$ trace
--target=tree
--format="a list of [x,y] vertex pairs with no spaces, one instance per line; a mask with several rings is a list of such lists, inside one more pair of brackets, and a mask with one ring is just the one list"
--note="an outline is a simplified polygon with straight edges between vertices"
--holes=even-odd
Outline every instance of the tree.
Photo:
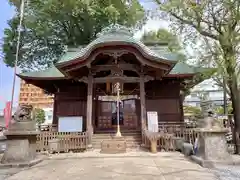
[[156,31],[144,32],[144,33],[141,39],[144,43],[149,43],[153,42],[156,43],[167,44],[168,48],[170,51],[175,53],[179,56],[179,60],[185,61],[187,59],[185,55],[182,51],[184,50],[179,42],[178,36],[172,32],[169,31],[165,29],[159,29]]
[[187,114],[188,115],[195,116],[193,117],[197,118],[201,117],[202,113],[201,114],[201,109],[197,107],[191,106],[183,106],[183,110],[185,115]]
[[42,109],[36,108],[34,111],[34,118],[37,124],[39,124],[39,125],[45,122],[45,111]]
[[178,51],[182,50],[182,48],[179,42],[177,35],[174,34],[165,29],[159,29],[156,31],[144,32],[144,33],[141,39],[144,42],[157,42],[164,43],[168,44],[168,47],[170,51]]
[[[211,47],[212,53],[221,57],[214,60],[216,61],[209,64],[217,68],[220,75],[225,78],[227,84],[230,92],[235,122],[235,129],[238,133],[236,137],[239,138],[240,128],[240,97],[238,80],[239,70],[237,61],[239,57],[240,23],[240,0],[207,0],[196,3],[198,1],[190,1],[176,0],[166,1],[163,3],[159,0],[154,0],[159,6],[161,13],[166,17],[172,21],[172,26],[178,29],[180,33],[188,35],[184,37],[189,40],[189,39],[196,44],[198,44],[198,48],[201,48],[197,42],[196,37],[201,37],[200,42],[207,48]],[[236,153],[239,153],[239,147],[236,145]]]
[[[219,108],[218,106],[215,110],[215,112],[219,115],[224,115],[224,109],[221,105]],[[230,115],[232,111],[232,107],[231,104],[228,104],[227,109],[228,113],[227,111],[227,114]]]
[[[94,39],[99,31],[104,27],[116,23],[137,29],[141,28],[146,19],[146,15],[144,9],[137,0],[128,1],[124,0],[119,1],[113,0],[93,0],[89,1],[83,0],[36,0],[32,1],[28,1],[25,6],[23,26],[21,30],[22,37],[21,38],[19,58],[18,65],[23,69],[29,70],[35,67],[39,68],[51,65],[54,61],[55,63],[65,50],[67,46],[72,47],[76,47],[87,44]],[[8,21],[9,27],[4,30],[4,43],[3,47],[4,57],[4,62],[9,66],[14,66],[15,52],[16,52],[17,32],[19,21],[19,14],[20,0],[9,0],[12,5],[16,7],[17,14],[10,20]]]

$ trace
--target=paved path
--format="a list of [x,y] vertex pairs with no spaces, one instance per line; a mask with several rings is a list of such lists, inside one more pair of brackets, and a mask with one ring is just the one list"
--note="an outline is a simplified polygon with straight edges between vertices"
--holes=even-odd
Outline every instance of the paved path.
[[13,175],[17,173],[23,169],[15,168],[11,168],[9,169],[0,169],[0,180],[6,180],[7,178],[8,177]]
[[220,165],[218,166],[214,169],[212,170],[215,174],[219,180],[239,180],[240,178],[240,166],[234,166],[228,165],[230,166],[224,165]]
[[37,165],[26,170],[22,171],[7,178],[4,180],[71,180],[90,180],[104,180],[110,179],[121,180],[194,180],[216,180],[214,173],[207,169],[202,168],[198,165],[188,161],[183,157],[175,156],[177,157],[171,157],[132,157],[118,158],[120,157],[112,158],[92,158],[62,159],[56,160],[58,159],[47,160]]
[[119,155],[101,155],[96,152],[89,152],[89,153],[67,154],[53,155],[50,160],[47,160],[31,168],[19,169],[14,168],[10,169],[0,169],[0,180],[53,180],[51,179],[60,180],[79,180],[77,179],[86,180],[90,179],[93,180],[104,179],[127,180],[141,179],[154,180],[201,180],[240,180],[240,166],[218,166],[214,169],[208,169],[200,167],[200,166],[185,159],[183,155],[179,153],[162,153],[152,154],[144,152],[132,152],[124,154],[125,157],[119,157]]

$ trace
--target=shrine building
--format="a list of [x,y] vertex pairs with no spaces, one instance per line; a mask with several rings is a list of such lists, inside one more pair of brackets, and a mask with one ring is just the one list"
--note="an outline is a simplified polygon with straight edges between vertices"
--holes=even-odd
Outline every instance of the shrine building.
[[206,69],[191,66],[179,60],[178,55],[169,51],[167,45],[162,45],[151,43],[144,43],[134,38],[132,32],[125,27],[116,25],[103,29],[91,43],[81,48],[69,48],[56,64],[50,68],[42,71],[32,72],[25,72],[17,75],[22,79],[27,82],[43,89],[47,92],[54,95],[53,124],[57,125],[59,131],[77,131],[90,132],[94,134],[101,132],[104,133],[115,132],[117,123],[116,116],[117,109],[116,96],[118,90],[115,86],[120,85],[120,101],[119,105],[120,117],[119,121],[120,127],[122,132],[133,131],[142,131],[150,128],[149,124],[148,113],[155,112],[158,122],[184,122],[183,109],[183,104],[181,94],[182,90],[193,86],[195,76],[203,73]]

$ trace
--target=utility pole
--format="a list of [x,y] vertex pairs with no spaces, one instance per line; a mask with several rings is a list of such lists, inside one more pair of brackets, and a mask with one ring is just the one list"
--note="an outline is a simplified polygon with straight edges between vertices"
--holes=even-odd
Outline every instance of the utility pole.
[[13,79],[13,83],[12,92],[11,99],[10,114],[12,115],[13,106],[14,96],[15,91],[16,77],[17,69],[18,65],[19,51],[20,46],[21,34],[22,25],[24,13],[24,10],[25,0],[21,0],[20,15],[20,19],[18,29],[18,33],[17,42],[15,62],[14,69]]

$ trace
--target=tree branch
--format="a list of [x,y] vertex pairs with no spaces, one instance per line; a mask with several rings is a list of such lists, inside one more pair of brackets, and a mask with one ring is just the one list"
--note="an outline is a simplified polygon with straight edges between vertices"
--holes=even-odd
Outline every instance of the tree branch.
[[174,13],[173,12],[169,12],[171,16],[172,16],[184,24],[190,25],[192,27],[198,31],[201,35],[209,37],[215,40],[218,40],[219,39],[218,36],[215,35],[203,30],[200,29],[202,28],[200,28],[191,21],[189,21],[180,17]]

